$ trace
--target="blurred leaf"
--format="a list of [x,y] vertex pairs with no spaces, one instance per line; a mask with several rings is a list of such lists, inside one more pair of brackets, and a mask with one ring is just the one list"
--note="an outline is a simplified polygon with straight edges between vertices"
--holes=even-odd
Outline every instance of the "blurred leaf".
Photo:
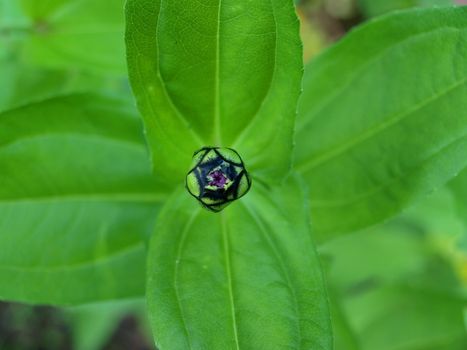
[[384,14],[391,11],[416,7],[442,6],[447,5],[453,5],[455,2],[455,0],[390,0],[392,1],[384,0],[358,0],[359,6],[363,13],[367,17],[372,17]]
[[157,180],[150,175],[150,168],[139,122],[132,107],[125,101],[90,95],[82,94],[53,98],[0,114],[0,260],[0,298],[5,299],[37,303],[72,304],[109,299],[140,296],[144,295],[145,251],[144,237],[152,230],[159,204],[164,200],[165,195]]
[[165,173],[170,181],[180,183],[190,163],[193,152],[203,146],[214,146],[233,147],[241,154],[249,170],[269,181],[277,180],[288,172],[292,141],[292,132],[296,103],[300,88],[302,57],[298,23],[292,2],[285,2],[281,0],[262,0],[253,2],[244,0],[205,3],[187,0],[168,2],[149,0],[129,0],[126,7],[127,28],[126,33],[127,53],[130,78],[137,101],[144,118],[149,143],[152,149],[153,163],[157,173]]
[[[0,62],[11,57],[11,50],[14,45],[28,34],[30,26],[30,23],[28,19],[22,12],[17,2],[8,0],[0,0]],[[2,71],[2,78],[7,71]],[[3,89],[7,88],[2,84]]]
[[331,268],[328,274],[338,288],[350,288],[357,281],[364,284],[387,283],[396,280],[411,273],[417,273],[423,266],[426,255],[429,250],[427,244],[420,244],[419,237],[411,232],[410,227],[405,227],[400,223],[394,223],[376,229],[340,237],[323,246],[319,252],[328,256],[332,256]]
[[137,300],[129,300],[114,302],[109,302],[85,305],[66,309],[71,321],[73,332],[73,348],[77,350],[101,350],[105,344],[116,329],[122,318],[129,314],[142,314],[145,310],[145,303],[143,299]]
[[339,301],[335,298],[331,298],[330,307],[331,305],[331,314],[332,326],[334,337],[334,350],[361,350],[357,336],[349,324],[346,316],[343,311]]
[[106,79],[99,76],[78,71],[67,71],[59,70],[39,69],[27,64],[14,60],[6,60],[0,63],[0,74],[5,84],[0,89],[0,110],[10,109],[14,107],[55,96],[59,94],[65,94],[82,91],[109,91],[123,95],[125,95],[125,90],[129,91],[124,84],[116,80]]
[[415,206],[410,208],[400,215],[399,220],[403,220],[407,222],[411,221],[413,226],[417,227],[420,230],[428,232],[433,236],[437,235],[448,239],[451,237],[461,235],[463,230],[462,223],[456,212],[456,200],[452,193],[447,186],[436,191],[417,203]]
[[[100,91],[104,90],[123,95],[130,95],[129,87],[126,79],[120,76],[116,76],[109,70],[96,71],[94,65],[90,67],[76,64],[75,58],[65,55],[63,59],[65,64],[55,64],[49,60],[43,64],[31,58],[31,54],[25,51],[29,51],[31,47],[31,40],[42,34],[37,32],[39,23],[44,27],[48,20],[45,15],[55,16],[59,6],[71,5],[71,1],[22,1],[30,17],[29,19],[22,10],[19,1],[13,1],[0,0],[0,74],[2,81],[0,88],[0,111],[58,94],[64,94],[79,91]],[[48,55],[50,48],[41,44],[37,49]],[[123,46],[123,40],[120,36],[120,46]]]
[[30,35],[26,43],[24,56],[33,62],[49,68],[74,69],[81,69],[94,72],[122,75],[126,72],[124,56],[123,27],[123,6],[124,0],[108,0],[104,1],[84,0],[50,0],[46,1],[28,0],[22,0],[22,6],[31,19]]
[[357,282],[372,285],[393,283],[419,273],[424,269],[427,261],[433,254],[444,255],[446,259],[455,258],[447,248],[449,244],[453,248],[455,240],[462,232],[462,226],[455,212],[455,204],[449,190],[443,189],[419,202],[413,207],[391,220],[387,223],[349,235],[339,237],[321,246],[320,252],[331,259],[328,274],[334,285],[341,289],[350,288]]
[[451,298],[433,292],[429,290],[403,287],[390,287],[371,291],[351,300],[348,306],[348,314],[358,316],[352,320],[354,328],[358,331],[362,350],[460,350],[466,349],[467,343],[467,338],[463,320],[463,301],[455,298]]
[[467,65],[464,58],[467,54],[467,8],[450,8],[431,10],[417,10],[400,13],[370,22],[351,33],[346,38],[308,65],[304,83],[304,93],[301,98],[296,138],[296,167],[304,176],[310,188],[312,222],[320,238],[325,240],[340,233],[351,231],[377,223],[397,213],[422,195],[442,185],[467,165]]
[[73,5],[79,1],[75,0],[39,0],[41,1],[33,0],[18,0],[24,11],[30,18],[37,20],[41,20],[46,18],[52,15],[63,6],[75,6]]
[[157,345],[164,350],[177,349],[332,349],[332,338],[326,292],[318,259],[309,232],[303,196],[297,182],[291,182],[274,192],[264,190],[257,184],[244,199],[220,214],[214,214],[201,209],[194,201],[188,200],[186,193],[177,193],[166,205],[159,216],[155,234],[152,238],[149,255],[148,286],[147,296],[151,322]]
[[456,199],[459,217],[464,220],[466,233],[467,235],[467,167],[455,178],[450,182],[450,187]]
[[27,21],[19,6],[18,5],[17,1],[5,0],[0,0],[0,28],[2,31],[5,27],[27,22]]
[[[331,287],[334,310],[333,326],[338,338],[354,338],[359,350],[439,350],[462,350],[467,344],[467,336],[463,322],[463,311],[466,295],[455,269],[448,256],[444,256],[443,247],[431,244],[433,235],[440,235],[440,228],[444,226],[447,239],[458,230],[458,221],[452,210],[453,202],[447,190],[437,192],[403,214],[387,223],[357,234],[344,236],[329,242],[322,247],[321,253],[327,257],[328,265],[328,277]],[[348,350],[344,343],[336,341],[336,350]]]

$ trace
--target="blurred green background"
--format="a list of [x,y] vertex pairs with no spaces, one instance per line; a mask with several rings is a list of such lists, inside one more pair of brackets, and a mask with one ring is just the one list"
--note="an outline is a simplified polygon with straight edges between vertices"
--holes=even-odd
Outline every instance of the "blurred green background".
[[[456,180],[433,193],[402,214],[386,223],[323,244],[319,249],[327,273],[332,307],[336,350],[467,350],[467,289],[467,207],[462,205],[467,197],[467,170]],[[123,35],[123,0],[0,0],[0,111],[50,96],[79,91],[98,90],[107,94],[131,96],[126,74]],[[61,309],[44,306],[31,306],[0,302],[0,349],[154,349],[145,313],[144,300],[129,300]],[[418,6],[460,5],[463,1],[443,0],[296,0],[301,20],[305,62],[309,60],[361,22],[389,11]]]

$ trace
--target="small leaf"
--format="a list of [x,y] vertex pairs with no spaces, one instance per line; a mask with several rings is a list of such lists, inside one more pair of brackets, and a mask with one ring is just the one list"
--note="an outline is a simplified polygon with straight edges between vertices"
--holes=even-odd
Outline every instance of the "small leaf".
[[409,205],[420,196],[442,185],[467,165],[467,65],[464,60],[467,55],[467,8],[446,8],[442,9],[416,10],[392,15],[371,22],[354,31],[343,40],[311,63],[307,68],[296,136],[296,167],[304,176],[310,188],[311,209],[314,228],[322,239],[344,232],[355,230],[375,223],[390,217]]
[[159,205],[165,197],[165,191],[151,174],[140,126],[134,110],[124,101],[84,94],[59,97],[32,104],[0,114],[0,299],[39,303],[71,304],[144,295],[145,237],[152,229]]
[[189,198],[186,192],[177,192],[161,212],[150,246],[147,294],[151,323],[158,347],[163,350],[206,349],[332,349],[332,339],[326,293],[323,277],[308,227],[301,190],[295,181],[272,193],[266,191],[258,184],[253,187],[250,194],[221,213],[215,214],[204,210]]
[[179,0],[163,2],[159,0],[128,0],[126,8],[126,38],[129,73],[134,93],[144,120],[156,172],[164,175],[172,182],[182,182],[190,163],[193,152],[204,146],[232,147],[241,154],[247,166],[268,181],[278,179],[288,172],[292,141],[292,132],[296,103],[299,94],[302,65],[302,57],[297,20],[292,0],[261,0],[252,2],[244,0],[208,1]]

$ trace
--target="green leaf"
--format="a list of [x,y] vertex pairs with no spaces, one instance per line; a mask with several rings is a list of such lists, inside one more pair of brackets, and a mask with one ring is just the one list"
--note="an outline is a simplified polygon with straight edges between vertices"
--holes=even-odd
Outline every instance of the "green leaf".
[[123,30],[123,0],[98,1],[90,0],[51,0],[47,1],[23,0],[22,5],[30,20],[29,36],[24,49],[24,57],[47,68],[78,69],[109,74],[122,75],[126,73],[124,54]]
[[304,176],[310,188],[312,220],[315,230],[322,239],[370,225],[390,217],[409,205],[420,196],[442,185],[467,165],[467,65],[464,58],[467,54],[467,8],[447,8],[443,9],[417,10],[395,14],[369,23],[352,32],[343,40],[312,62],[307,68],[302,99],[299,108],[299,117],[296,136],[296,167]]
[[457,207],[459,218],[463,219],[465,225],[466,235],[467,233],[467,168],[466,168],[450,182],[449,186],[452,192],[456,199]]
[[[352,318],[351,322],[359,337],[362,350],[371,350],[375,349],[388,350],[461,350],[466,348],[467,340],[463,318],[463,301],[455,298],[445,296],[430,290],[401,286],[394,286],[383,288],[375,289],[353,298],[348,301],[347,310],[348,315]],[[346,347],[335,350],[346,350]]]
[[452,5],[457,1],[453,0],[394,0],[390,1],[384,0],[358,0],[359,6],[365,16],[370,17],[381,15],[387,12],[396,10],[405,9],[413,7],[424,7],[435,6]]
[[72,329],[73,348],[77,350],[99,350],[104,348],[107,342],[115,331],[124,317],[130,315],[134,316],[146,314],[144,299],[131,299],[129,300],[111,301],[107,302],[82,305],[66,309],[66,313],[69,317]]
[[[0,61],[0,75],[8,88],[0,89],[0,110],[5,110],[60,94],[66,94],[91,90],[94,91],[103,91],[117,93],[123,95],[125,88],[111,79],[106,79],[101,76],[90,74],[84,72],[43,69],[18,61],[15,56],[7,60]],[[124,95],[129,95],[125,91]]]
[[317,255],[314,250],[307,222],[307,212],[303,204],[305,200],[296,182],[292,182],[275,191],[266,191],[258,183],[247,196],[218,215],[202,209],[184,192],[175,194],[162,210],[150,245],[147,294],[151,322],[157,345],[162,350],[178,349],[332,349],[332,338],[325,286]]
[[[60,10],[57,6],[66,6],[67,1],[22,1],[28,10],[29,18],[21,9],[19,2],[12,2],[8,0],[0,0],[0,74],[3,83],[0,89],[0,110],[8,109],[20,105],[52,96],[79,91],[98,91],[105,90],[114,93],[129,95],[130,91],[127,81],[123,77],[114,75],[111,70],[104,72],[96,72],[94,62],[91,67],[77,65],[74,58],[63,52],[63,62],[57,65],[47,58],[45,64],[33,59],[34,55],[29,53],[31,45],[31,40],[36,40],[38,35],[46,35],[38,32],[37,21],[49,23],[53,21],[46,16],[55,16],[55,12]],[[46,55],[52,48],[42,45],[36,48]],[[124,46],[121,37],[120,46]],[[97,9],[89,9],[90,12]]]
[[[19,7],[17,2],[8,0],[0,0],[0,28],[4,29],[6,27],[10,26],[14,26],[25,22],[25,17]],[[1,34],[4,35],[4,33]]]
[[427,244],[420,244],[420,239],[413,234],[413,227],[417,224],[412,222],[412,227],[405,227],[399,223],[392,223],[379,228],[337,238],[322,246],[320,250],[321,255],[332,257],[332,266],[327,274],[328,278],[333,281],[333,284],[341,289],[349,288],[358,282],[367,281],[378,283],[388,283],[408,274],[417,272],[422,265],[428,251]]
[[351,327],[347,319],[342,306],[337,298],[332,298],[330,303],[332,315],[331,317],[332,323],[332,327],[334,335],[334,350],[361,350],[358,339],[355,333]]
[[34,19],[41,20],[47,17],[53,15],[57,11],[63,6],[74,6],[79,1],[73,0],[43,0],[39,1],[33,0],[19,0],[20,3],[25,12],[29,17]]
[[139,121],[132,107],[128,107],[128,102],[94,95],[81,94],[59,97],[32,104],[0,114],[0,258],[0,299],[39,303],[71,304],[144,295],[145,237],[152,230],[159,205],[165,196],[163,189],[151,174]]
[[[352,235],[347,235],[326,243],[319,252],[329,260],[327,275],[331,292],[331,304],[340,312],[332,319],[336,335],[336,350],[346,350],[350,348],[343,340],[357,343],[360,350],[382,349],[387,350],[439,350],[460,350],[465,348],[467,340],[462,312],[465,306],[465,289],[462,285],[462,270],[456,270],[454,253],[446,250],[446,245],[453,243],[452,236],[458,232],[457,219],[452,211],[453,201],[449,191],[444,190],[437,193],[410,210],[387,223]],[[445,242],[439,242],[440,236],[444,237]]]
[[134,93],[144,120],[156,172],[167,176],[169,181],[181,183],[188,168],[193,152],[203,146],[233,147],[240,153],[249,170],[269,181],[281,177],[288,172],[292,141],[292,132],[296,103],[299,94],[302,65],[301,49],[298,30],[298,21],[294,12],[293,2],[289,0],[261,0],[253,2],[244,0],[210,1],[182,0],[178,1],[142,0],[128,0],[126,8],[126,38],[129,73]]
[[[388,222],[356,233],[339,237],[326,243],[320,247],[320,253],[331,260],[331,266],[327,274],[335,287],[344,290],[363,281],[370,281],[370,285],[394,283],[404,278],[413,282],[414,278],[406,276],[418,275],[432,255],[442,255],[454,263],[457,253],[454,248],[457,239],[462,233],[463,227],[455,212],[455,199],[447,189],[442,189],[433,194]],[[438,290],[445,288],[438,275],[438,279],[431,279],[433,285],[437,285]]]

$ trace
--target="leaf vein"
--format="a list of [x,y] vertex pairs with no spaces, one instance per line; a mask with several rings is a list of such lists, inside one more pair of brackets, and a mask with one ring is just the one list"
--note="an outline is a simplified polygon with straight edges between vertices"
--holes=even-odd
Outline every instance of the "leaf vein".
[[177,254],[175,263],[174,276],[174,289],[177,302],[177,306],[179,310],[182,321],[183,327],[188,344],[190,349],[193,349],[191,342],[190,332],[189,332],[185,318],[180,296],[180,293],[178,285],[178,278],[179,267],[181,262],[181,258],[184,245],[190,229],[200,212],[200,208],[194,212],[190,218],[185,226],[181,235],[177,250]]
[[[442,146],[441,148],[431,155],[420,164],[410,169],[410,171],[405,172],[394,178],[390,181],[378,186],[372,190],[358,196],[353,197],[348,200],[342,201],[320,200],[310,200],[310,207],[316,207],[314,208],[325,207],[340,206],[349,204],[350,203],[356,203],[360,202],[364,200],[372,195],[382,191],[403,178],[414,173],[424,166],[428,162],[433,159],[447,148],[448,148],[460,141],[467,141],[467,134],[463,134],[461,137],[457,138]],[[467,160],[466,163],[467,166]]]
[[214,141],[218,146],[222,146],[222,142],[220,112],[220,61],[220,36],[221,18],[222,0],[219,0],[218,5],[218,18],[216,38],[216,46],[215,77],[215,90],[214,113]]
[[238,350],[240,349],[239,344],[237,325],[235,309],[235,305],[233,297],[233,289],[232,282],[230,249],[229,244],[229,240],[227,231],[226,218],[226,212],[221,213],[221,226],[223,242],[224,252],[226,267],[226,271],[228,283],[228,289],[232,319],[232,322],[234,337],[236,348]]

